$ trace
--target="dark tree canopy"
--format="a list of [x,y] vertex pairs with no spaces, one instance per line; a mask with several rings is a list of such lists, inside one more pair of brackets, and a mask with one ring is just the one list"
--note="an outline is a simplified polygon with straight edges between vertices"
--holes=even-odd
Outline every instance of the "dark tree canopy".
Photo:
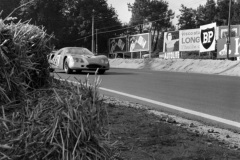
[[[195,27],[197,28],[202,25],[211,23],[216,22],[218,26],[226,25],[228,24],[229,6],[229,0],[225,0],[217,1],[217,5],[215,1],[216,0],[207,0],[206,4],[204,5],[199,5],[199,6],[196,10],[191,8],[183,7],[180,9],[181,14],[179,18],[180,29],[185,29],[193,27],[195,22]],[[231,15],[231,25],[238,24],[240,24],[240,18],[239,20],[240,14],[240,0],[234,1],[232,0]]]
[[[136,1],[132,4],[128,4],[128,9],[132,12],[132,16],[130,22],[130,26],[131,26],[135,27],[133,28],[127,33],[132,34],[133,34],[145,32],[151,32],[152,34],[152,50],[153,54],[157,53],[162,50],[162,32],[166,31],[167,30],[171,30],[175,27],[172,24],[171,20],[174,18],[174,14],[175,14],[170,8],[169,10],[168,2],[161,0],[134,0]],[[150,22],[151,26],[151,27],[146,30],[143,26],[145,26],[145,24],[149,24]]]
[[[172,21],[174,14],[172,11],[173,10],[168,9],[168,4],[166,1],[160,0],[134,0],[136,1],[132,4],[128,4],[129,9],[132,11],[132,16],[130,22],[131,25],[137,25],[142,24],[149,21],[154,21],[153,25],[159,30],[165,30],[172,27],[171,19]],[[140,28],[139,27],[141,33],[142,31],[140,26]]]
[[[68,46],[83,46],[91,49],[92,19],[94,13],[94,29],[98,29],[103,28],[107,26],[118,26],[118,28],[121,28],[121,22],[116,18],[117,16],[114,9],[108,6],[106,0],[80,0],[82,1],[74,0],[33,0],[33,2],[21,8],[21,12],[19,15],[21,19],[26,20],[31,19],[31,23],[44,26],[49,34],[53,32],[56,38],[55,41],[57,48]],[[109,36],[113,36],[113,33],[103,35],[99,35],[99,39],[101,38],[98,43],[100,52],[105,52],[107,49],[107,41]],[[31,0],[21,0],[21,5],[28,2]]]
[[181,5],[180,13],[181,11],[181,13],[179,17],[179,21],[178,23],[179,29],[191,29],[196,28],[196,10],[195,10],[191,8],[189,8],[185,7],[187,6]]
[[[176,30],[171,21],[174,16],[174,12],[170,9],[167,1],[161,0],[137,0],[132,4],[128,4],[128,8],[133,13],[129,25],[123,25],[119,20],[115,10],[113,7],[108,6],[107,0],[0,0],[0,12],[2,11],[0,18],[5,19],[14,9],[19,8],[10,16],[17,18],[22,21],[30,21],[29,23],[44,27],[48,34],[54,34],[55,38],[54,42],[57,48],[68,46],[83,46],[91,49],[92,31],[92,17],[94,14],[94,31],[98,32],[97,36],[98,40],[98,52],[107,52],[108,48],[107,44],[109,39],[114,37],[145,32],[152,32],[153,51],[158,50],[159,46],[158,40],[162,38],[162,31]],[[229,0],[223,0],[215,2],[215,0],[207,0],[206,5],[201,5],[196,9],[189,8],[183,5],[181,6],[178,24],[180,29],[188,29],[197,28],[201,25],[216,22],[218,26],[223,25],[227,25],[228,21],[228,16]],[[240,0],[232,1],[231,24],[240,24]],[[151,24],[149,28],[146,29],[144,24]],[[96,40],[96,33],[94,36]],[[20,8],[17,7],[24,5]]]

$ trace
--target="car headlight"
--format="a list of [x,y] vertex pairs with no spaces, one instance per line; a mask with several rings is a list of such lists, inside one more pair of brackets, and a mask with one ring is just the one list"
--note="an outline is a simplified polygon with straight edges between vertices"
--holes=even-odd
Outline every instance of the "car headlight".
[[106,64],[110,63],[109,62],[108,59],[101,59],[101,63]]
[[109,62],[108,59],[105,59],[104,62],[106,64],[110,63]]
[[73,61],[76,62],[84,63],[84,60],[81,58],[77,58],[75,57],[74,56]]

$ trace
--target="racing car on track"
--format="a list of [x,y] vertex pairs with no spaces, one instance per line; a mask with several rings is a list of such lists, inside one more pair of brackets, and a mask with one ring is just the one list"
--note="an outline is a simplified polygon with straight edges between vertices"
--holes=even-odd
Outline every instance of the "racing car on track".
[[87,70],[96,71],[98,68],[98,73],[100,74],[104,74],[107,69],[108,71],[110,67],[109,64],[108,58],[104,55],[100,55],[96,56],[90,51],[86,48],[80,47],[66,47],[54,52],[53,52],[49,55],[50,71],[52,71],[55,69],[62,69],[68,74],[72,73],[74,69],[76,72],[80,72],[83,70]]

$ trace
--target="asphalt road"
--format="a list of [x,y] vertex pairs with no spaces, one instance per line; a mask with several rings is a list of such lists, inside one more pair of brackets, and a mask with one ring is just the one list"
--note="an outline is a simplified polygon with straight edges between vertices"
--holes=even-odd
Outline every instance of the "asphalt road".
[[[187,73],[173,72],[152,71],[146,70],[124,69],[111,69],[101,76],[102,81],[101,83],[101,87],[137,96],[142,97],[161,102],[204,113],[230,120],[240,122],[240,77],[200,74]],[[146,104],[152,107],[157,108],[160,110],[166,110],[166,108],[120,95],[104,91],[101,91],[102,94],[116,97],[120,97],[120,99]],[[68,75],[60,71],[56,71],[55,76],[75,81],[76,79],[84,81],[88,73],[74,74]],[[93,82],[95,76],[92,71],[89,76],[91,82]]]

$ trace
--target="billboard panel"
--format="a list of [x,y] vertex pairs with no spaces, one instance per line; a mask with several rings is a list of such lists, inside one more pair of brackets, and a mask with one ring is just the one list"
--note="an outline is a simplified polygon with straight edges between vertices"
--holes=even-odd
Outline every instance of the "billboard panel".
[[170,52],[179,51],[179,31],[174,31],[172,32],[164,32],[164,39],[163,52]]
[[[240,37],[231,37],[230,42],[231,42],[229,46],[229,57],[239,57],[240,55]],[[217,42],[217,58],[227,58],[227,42],[226,38],[221,38],[223,39],[218,39]]]
[[215,50],[216,40],[215,42],[216,36],[216,23],[213,23],[209,24],[200,26],[200,52],[204,52],[213,51]]
[[125,36],[126,37],[122,37],[110,38],[109,41],[109,45],[110,49],[109,47],[110,54],[118,53],[122,53],[127,52],[127,37]]
[[130,35],[129,38],[129,51],[132,52],[146,51],[150,51],[151,49],[151,37],[150,33],[142,33],[144,34]]
[[179,59],[180,57],[179,51],[174,51],[172,52],[165,52],[164,55],[164,59],[175,59],[175,58]]
[[[218,39],[227,38],[228,34],[228,26],[219,26],[218,29]],[[240,25],[231,25],[231,37],[235,37],[240,36]]]
[[179,50],[182,51],[197,51],[195,50],[199,51],[200,49],[200,29],[191,29],[187,30],[180,30],[179,32],[180,36],[179,41]]

